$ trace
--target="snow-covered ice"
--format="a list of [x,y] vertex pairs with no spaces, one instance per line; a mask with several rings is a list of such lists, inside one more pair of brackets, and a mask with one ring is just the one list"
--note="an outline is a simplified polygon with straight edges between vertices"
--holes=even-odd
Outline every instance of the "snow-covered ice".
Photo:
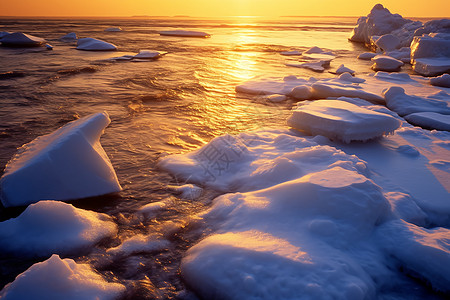
[[435,86],[439,86],[443,87],[450,88],[450,74],[443,74],[443,75],[435,77],[430,78],[430,84],[434,85]]
[[165,54],[164,52],[162,53],[157,51],[147,50],[140,50],[140,52],[134,56],[132,57],[135,59],[155,59],[160,57]]
[[292,127],[312,135],[321,135],[333,140],[337,139],[345,142],[358,141],[365,141],[382,136],[382,135],[391,133],[400,126],[400,121],[390,115],[370,110],[351,103],[337,100],[319,100],[317,101],[300,103],[292,112],[291,116],[287,120],[287,124]]
[[22,146],[17,153],[8,163],[0,180],[1,192],[1,201],[5,207],[25,205],[42,200],[68,200],[101,195],[120,191],[121,187],[119,183],[113,167],[108,157],[100,143],[100,137],[110,122],[108,114],[104,112],[90,115],[69,123],[50,134],[39,137],[29,143]]
[[80,50],[93,51],[112,51],[117,50],[117,46],[113,44],[97,39],[91,38],[81,38],[77,40],[77,45],[76,49]]
[[10,34],[9,34],[2,37],[0,41],[3,46],[22,47],[30,47],[39,46],[45,43],[46,41],[45,39],[31,35],[20,32],[15,32]]
[[117,234],[117,226],[107,215],[77,208],[63,202],[57,201],[43,200],[29,206],[26,209],[20,216],[0,223],[0,243],[2,246],[0,250],[3,254],[18,256],[35,256],[44,257],[55,253],[60,254],[64,254],[84,252],[105,237],[114,236]]
[[450,113],[450,99],[444,100],[435,99],[434,97],[421,97],[413,95],[408,95],[402,87],[391,87],[384,92],[384,95],[387,107],[402,116],[408,115],[413,113],[424,112],[434,112],[449,115]]
[[281,55],[288,56],[298,56],[302,55],[303,52],[301,51],[295,50],[291,50],[293,51],[284,51],[280,52]]
[[392,57],[384,55],[377,55],[371,59],[374,63],[372,67],[373,70],[378,71],[386,71],[388,72],[399,71],[400,69],[404,64],[403,62],[396,59]]
[[436,76],[450,71],[450,33],[431,33],[433,34],[424,35],[414,38],[411,44],[411,61],[414,71],[422,75],[429,76]]
[[401,43],[400,39],[398,37],[391,34],[386,34],[379,37],[372,41],[376,46],[378,48],[382,50],[380,51],[392,51],[400,47],[400,43]]
[[125,286],[121,284],[117,283],[108,282],[88,264],[80,264],[71,259],[62,259],[56,254],[51,256],[48,260],[34,264],[24,272],[17,276],[13,282],[5,286],[0,293],[0,299],[5,300],[36,299],[58,300],[63,299],[70,300],[87,299],[110,300],[118,298],[125,290]]
[[189,199],[193,200],[198,198],[202,195],[203,191],[204,190],[200,187],[192,184],[183,184],[185,185],[177,186],[172,186],[170,185],[167,187],[182,198],[185,199]]
[[424,128],[435,129],[439,130],[450,131],[450,114],[445,115],[440,113],[432,112],[420,112],[416,113],[411,113],[403,117],[410,123]]
[[190,37],[209,38],[211,35],[209,33],[198,31],[177,30],[176,30],[171,30],[167,31],[160,31],[159,34],[165,36],[171,36],[186,37]]
[[363,60],[370,60],[374,57],[380,54],[376,53],[370,52],[363,52],[365,53],[361,53],[357,58]]
[[347,67],[345,67],[342,63],[336,70],[334,73],[339,75],[345,73],[354,74],[355,72],[355,71]]
[[302,53],[299,59],[300,63],[286,63],[286,66],[296,67],[309,69],[318,72],[324,72],[325,68],[329,67],[331,61],[337,57],[332,53],[315,46],[310,48]]
[[125,255],[129,255],[133,253],[145,252],[160,251],[169,248],[171,244],[170,241],[163,239],[157,235],[151,235],[136,234],[124,240],[119,246],[112,248],[108,249],[107,252],[113,254]]

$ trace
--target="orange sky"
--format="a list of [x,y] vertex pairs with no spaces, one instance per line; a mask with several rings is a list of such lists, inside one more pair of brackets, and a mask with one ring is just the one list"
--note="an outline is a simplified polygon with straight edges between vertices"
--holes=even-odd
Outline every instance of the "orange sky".
[[298,0],[0,0],[0,16],[128,16],[139,15],[162,16],[187,15],[201,17],[236,16],[263,16],[268,17],[287,16],[357,16],[366,15],[376,3],[381,3],[392,12],[411,17],[445,17],[450,18],[450,0],[397,0],[373,1],[361,0],[357,1],[351,0],[310,0],[306,1]]

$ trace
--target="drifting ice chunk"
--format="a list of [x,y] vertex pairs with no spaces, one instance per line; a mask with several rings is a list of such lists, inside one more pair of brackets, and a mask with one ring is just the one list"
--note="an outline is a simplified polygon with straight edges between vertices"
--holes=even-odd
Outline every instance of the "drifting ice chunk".
[[394,132],[400,125],[400,121],[389,115],[369,110],[350,103],[337,100],[322,100],[312,102],[302,103],[292,111],[292,115],[287,120],[287,124],[292,127],[312,135],[322,135],[332,139],[337,139],[348,143],[352,141],[366,141],[387,134]]
[[5,221],[0,223],[0,244],[2,244],[0,251],[19,256],[48,256],[55,253],[62,254],[67,254],[85,250],[105,237],[117,235],[117,227],[107,215],[76,208],[69,204],[57,201],[52,201],[46,200],[30,205],[19,217]]
[[121,244],[117,247],[108,249],[107,252],[113,254],[129,255],[134,253],[145,252],[161,251],[170,247],[170,241],[161,239],[156,235],[147,235],[137,234],[127,239]]
[[72,33],[69,33],[59,38],[59,40],[66,42],[70,42],[75,41],[77,40],[77,36],[75,32],[70,32]]
[[408,47],[403,47],[403,48],[396,50],[386,52],[385,55],[392,57],[405,63],[410,63],[410,61],[411,49]]
[[103,31],[110,32],[119,32],[123,30],[119,27],[109,27],[111,28],[107,28]]
[[21,32],[16,32],[6,35],[1,38],[1,42],[3,46],[20,47],[32,47],[39,46],[45,43],[45,39],[41,38],[31,35],[25,34]]
[[366,52],[361,54],[356,58],[363,60],[370,60],[374,57],[378,55],[377,53],[370,52]]
[[61,299],[70,300],[87,299],[110,300],[116,299],[125,291],[125,287],[121,284],[108,282],[100,275],[93,270],[89,264],[77,264],[73,259],[62,259],[56,254],[51,256],[48,260],[33,265],[24,272],[17,276],[13,282],[7,285],[0,293],[0,299],[5,300],[34,299],[43,299],[54,300]]
[[430,78],[430,83],[435,86],[438,86],[450,88],[450,74],[444,74],[438,77]]
[[181,186],[168,186],[168,188],[172,190],[176,193],[180,195],[181,198],[194,200],[200,197],[203,192],[202,188],[192,184],[185,184]]
[[450,111],[449,102],[431,98],[425,98],[413,95],[409,95],[405,94],[405,90],[403,88],[396,86],[391,87],[383,93],[385,98],[386,104],[388,108],[394,111],[401,116],[409,115],[409,114],[421,112],[434,112],[449,115]]
[[301,85],[292,89],[292,91],[287,95],[297,100],[304,100],[311,99],[312,97],[312,90],[310,86],[305,85]]
[[441,74],[445,72],[450,72],[450,58],[417,58],[419,59],[414,59],[413,63],[413,67],[414,71],[422,75],[427,76],[435,76]]
[[117,48],[114,44],[108,43],[104,41],[92,38],[82,38],[78,40],[76,49],[80,50],[93,51],[112,51],[117,50]]
[[288,98],[285,95],[275,94],[271,95],[269,95],[265,98],[268,100],[275,103],[284,101]]
[[392,57],[384,55],[378,55],[371,59],[374,63],[372,67],[373,70],[378,71],[386,71],[388,72],[399,71],[400,69],[404,64],[403,62],[396,59]]
[[354,74],[355,72],[355,71],[346,67],[342,64],[336,69],[335,73],[339,75],[345,73]]
[[358,78],[351,75],[350,73],[344,72],[338,78],[340,81],[356,83],[364,83],[366,80],[362,78]]
[[146,50],[140,50],[139,54],[138,54],[132,57],[138,59],[155,59],[160,57],[166,53],[161,53],[156,51]]
[[25,205],[46,199],[67,200],[101,195],[120,191],[121,187],[110,161],[101,145],[99,140],[103,131],[110,122],[109,115],[105,112],[91,115],[69,123],[50,134],[42,136],[23,146],[19,151],[7,164],[4,174],[0,180],[1,192],[1,201],[5,207]]
[[295,64],[289,63],[285,65],[287,66],[310,69],[310,70],[318,72],[323,72],[325,69],[325,67],[329,66],[329,61],[321,60],[317,60],[319,61],[311,62],[307,62],[299,64]]
[[444,115],[439,113],[431,112],[424,112],[420,113],[415,113],[407,115],[404,118],[410,123],[414,125],[429,129],[433,129],[446,131],[450,131],[450,115]]
[[415,277],[419,277],[429,282],[434,289],[446,292],[450,291],[450,230],[443,228],[425,229],[401,220],[396,220],[386,223],[380,226],[377,231],[380,244],[388,253],[399,260],[404,270],[408,271]]
[[159,34],[165,36],[169,36],[188,37],[194,37],[205,38],[209,38],[211,35],[205,32],[195,31],[175,30],[171,31],[160,31]]

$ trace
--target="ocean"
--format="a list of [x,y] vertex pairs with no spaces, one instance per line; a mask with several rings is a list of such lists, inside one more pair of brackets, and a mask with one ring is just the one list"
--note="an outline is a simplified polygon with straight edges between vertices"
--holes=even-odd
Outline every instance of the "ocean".
[[[117,194],[71,201],[74,206],[109,214],[118,225],[120,236],[129,236],[139,233],[158,233],[176,245],[169,249],[113,257],[104,250],[120,243],[117,238],[105,240],[94,248],[70,257],[79,262],[87,262],[109,279],[124,283],[128,287],[123,299],[182,298],[196,299],[194,295],[188,292],[179,274],[180,261],[185,251],[208,233],[208,226],[189,226],[192,216],[208,208],[217,193],[207,190],[198,200],[181,199],[169,189],[169,185],[180,185],[184,183],[157,168],[158,159],[169,154],[189,152],[226,133],[232,134],[273,126],[283,126],[294,102],[270,103],[261,96],[242,95],[235,92],[235,86],[254,77],[280,77],[291,75],[322,78],[336,76],[326,71],[322,73],[285,66],[298,58],[279,55],[281,51],[297,50],[302,51],[314,46],[333,51],[338,57],[331,62],[330,71],[343,64],[361,74],[371,73],[370,62],[357,60],[356,56],[365,51],[362,45],[351,43],[347,39],[356,22],[357,18],[286,17],[273,20],[246,17],[226,18],[218,20],[182,17],[166,18],[135,17],[131,18],[54,18],[0,19],[0,31],[19,31],[44,38],[55,48],[50,51],[43,48],[12,48],[0,47],[0,74],[13,71],[15,77],[0,77],[0,171],[20,146],[42,135],[50,133],[68,122],[95,112],[107,111],[112,121],[102,137],[101,142],[115,169],[124,191]],[[115,52],[93,52],[76,50],[74,44],[62,42],[57,38],[74,31],[78,37],[98,38],[117,45],[119,50]],[[19,259],[0,255],[0,289],[33,264],[44,258]],[[164,200],[175,204],[148,220],[139,219],[135,213],[142,205]],[[129,54],[135,54],[144,49],[168,52],[158,60],[144,61],[114,61],[109,58]],[[204,31],[211,34],[211,39],[159,36],[158,31],[175,29]],[[6,209],[0,208],[0,221],[17,216],[24,208]],[[122,27],[120,32],[103,31],[109,27]],[[403,72],[411,72],[406,66]]]

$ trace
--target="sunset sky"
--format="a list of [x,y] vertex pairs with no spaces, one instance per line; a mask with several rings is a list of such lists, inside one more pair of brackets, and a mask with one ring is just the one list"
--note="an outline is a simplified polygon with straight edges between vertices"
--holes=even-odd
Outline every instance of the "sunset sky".
[[197,17],[242,16],[263,16],[267,17],[288,16],[357,16],[366,15],[376,3],[381,3],[391,11],[409,17],[450,17],[450,0],[402,0],[368,1],[362,0],[358,1],[350,0],[311,0],[307,1],[297,0],[126,0],[0,0],[0,16],[133,16],[137,15],[164,16],[187,15]]

